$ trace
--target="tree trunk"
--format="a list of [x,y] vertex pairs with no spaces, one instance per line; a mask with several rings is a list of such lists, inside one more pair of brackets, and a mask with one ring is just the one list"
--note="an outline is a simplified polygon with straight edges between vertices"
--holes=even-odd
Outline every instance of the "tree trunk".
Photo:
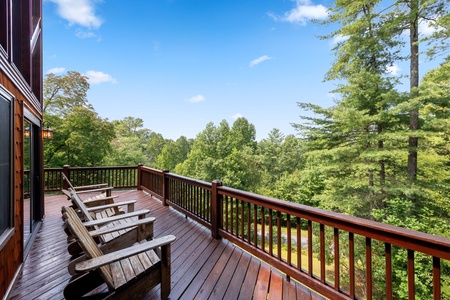
[[[411,0],[410,25],[410,55],[411,53],[410,62],[410,99],[416,98],[418,94],[417,89],[419,85],[419,56],[418,33],[418,0]],[[417,176],[417,171],[418,167],[417,162],[417,157],[418,137],[414,136],[413,132],[419,129],[419,115],[418,108],[416,107],[410,110],[410,126],[411,134],[409,138],[408,170],[408,176],[411,181],[415,181]]]
[[[385,188],[385,181],[386,177],[385,164],[385,160],[380,158],[379,162],[380,168],[379,176],[381,195],[381,204],[384,208]],[[383,140],[378,140],[378,149],[381,150],[384,148],[384,144]],[[383,126],[380,124],[378,124],[377,132],[379,136],[381,134],[383,130]]]

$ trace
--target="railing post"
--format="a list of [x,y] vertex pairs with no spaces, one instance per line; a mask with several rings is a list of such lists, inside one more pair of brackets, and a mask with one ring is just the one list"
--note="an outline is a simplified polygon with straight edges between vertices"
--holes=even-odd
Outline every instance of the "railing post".
[[143,165],[142,164],[138,164],[137,169],[138,174],[137,175],[137,189],[138,191],[142,190],[142,186],[141,188],[142,182],[142,177],[141,173],[142,171],[141,169]]
[[[64,165],[63,167],[63,171],[62,171],[65,176],[66,176],[69,181],[70,179],[70,175],[69,171],[70,165]],[[63,189],[68,190],[69,188],[68,182],[66,180],[62,180],[63,182]]]
[[214,239],[220,239],[219,231],[221,219],[221,204],[222,196],[218,194],[218,186],[222,186],[222,181],[216,179],[212,182],[211,203],[211,234]]
[[163,169],[165,170],[162,170],[162,203],[165,207],[166,206],[168,205],[166,201],[166,200],[168,196],[168,179],[166,175],[170,171],[167,169]]

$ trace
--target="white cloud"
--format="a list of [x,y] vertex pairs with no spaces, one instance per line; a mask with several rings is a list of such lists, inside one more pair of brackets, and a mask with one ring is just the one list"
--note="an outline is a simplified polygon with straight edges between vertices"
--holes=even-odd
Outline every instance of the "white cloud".
[[243,117],[243,115],[239,113],[237,113],[234,115],[230,117],[234,120],[240,119],[239,118]]
[[332,99],[336,98],[337,94],[330,92],[328,94],[327,92],[327,97]]
[[433,21],[427,20],[421,20],[419,24],[419,32],[421,35],[428,36],[432,35],[436,30],[436,28],[431,25],[431,22]]
[[350,37],[341,35],[338,35],[334,36],[331,42],[332,47],[333,46],[341,42],[348,40],[348,38]]
[[[445,29],[439,26],[433,26],[433,24],[431,24],[435,21],[430,20],[426,20],[422,19],[419,23],[419,35],[422,37],[427,37],[431,35],[437,31],[445,30]],[[409,29],[405,29],[402,33],[403,36],[409,36],[410,32],[410,30]]]
[[187,100],[187,102],[193,103],[197,103],[205,101],[207,99],[202,95],[197,95],[195,96],[194,96]]
[[273,59],[267,55],[263,55],[265,56],[262,56],[258,58],[251,61],[249,65],[251,67],[253,67],[267,60]]
[[327,12],[327,8],[321,4],[317,5],[312,4],[311,0],[290,0],[295,2],[295,7],[289,11],[284,13],[282,16],[278,16],[271,13],[268,14],[276,21],[293,23],[302,25],[306,25],[307,21],[314,19],[323,19],[327,18],[328,14]]
[[399,71],[402,69],[395,64],[392,64],[394,65],[388,67],[387,70],[388,73],[391,74],[395,76],[399,75]]
[[52,68],[47,71],[46,74],[51,74],[49,73],[58,74],[65,72],[65,68],[61,67],[54,67],[56,68]]
[[57,12],[60,17],[66,19],[70,25],[77,24],[84,27],[91,28],[99,28],[103,22],[100,17],[95,14],[95,10],[94,5],[95,0],[49,0],[57,5]]
[[90,31],[88,31],[76,30],[76,31],[75,35],[79,38],[85,39],[86,38],[96,38],[97,36],[94,32]]
[[100,71],[98,71],[90,70],[86,72],[85,76],[88,77],[88,82],[91,84],[99,84],[103,83],[108,82],[115,84],[117,83],[117,80],[110,75]]

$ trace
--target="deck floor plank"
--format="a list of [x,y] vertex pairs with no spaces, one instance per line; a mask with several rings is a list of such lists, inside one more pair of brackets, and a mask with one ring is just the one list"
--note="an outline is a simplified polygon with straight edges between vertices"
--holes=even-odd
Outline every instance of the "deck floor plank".
[[[172,246],[172,290],[169,299],[264,299],[269,298],[298,299],[324,299],[293,280],[287,281],[285,277],[279,273],[226,240],[216,240],[212,238],[209,230],[170,207],[161,205],[160,201],[141,191],[115,191],[112,193],[119,196],[115,202],[136,199],[135,210],[150,209],[149,215],[156,218],[154,226],[155,237],[170,234],[176,235],[177,239]],[[70,204],[64,195],[45,195],[46,215],[28,255],[23,265],[22,271],[8,298],[12,300],[33,299],[63,299],[63,291],[70,278],[66,267],[72,258],[67,251],[68,245],[61,218],[61,207]],[[145,299],[160,299],[160,290],[159,285],[145,295]]]
[[249,270],[248,267],[250,265],[251,257],[247,252],[243,252],[238,263],[238,268],[237,266],[236,271],[233,275],[223,299],[227,299],[232,300],[238,298],[245,278]]

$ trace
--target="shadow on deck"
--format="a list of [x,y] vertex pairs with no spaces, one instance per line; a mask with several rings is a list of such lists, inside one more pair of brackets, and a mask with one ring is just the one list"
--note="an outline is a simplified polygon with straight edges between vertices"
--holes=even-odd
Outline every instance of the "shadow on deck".
[[[156,217],[154,232],[156,237],[169,234],[174,234],[178,238],[172,246],[172,290],[169,299],[324,299],[297,282],[286,280],[286,277],[274,269],[225,240],[216,240],[211,237],[209,230],[186,218],[172,208],[162,206],[160,202],[143,191],[122,191],[113,193],[120,196],[117,201],[136,199],[137,203],[134,209],[147,209],[151,211],[150,215]],[[67,266],[71,258],[67,251],[66,235],[63,231],[60,208],[69,204],[64,195],[46,195],[45,199],[46,207],[46,216],[24,264],[22,272],[12,290],[8,299],[63,299],[63,291],[70,277],[67,270]],[[147,294],[145,299],[157,299],[161,298],[158,287]]]

